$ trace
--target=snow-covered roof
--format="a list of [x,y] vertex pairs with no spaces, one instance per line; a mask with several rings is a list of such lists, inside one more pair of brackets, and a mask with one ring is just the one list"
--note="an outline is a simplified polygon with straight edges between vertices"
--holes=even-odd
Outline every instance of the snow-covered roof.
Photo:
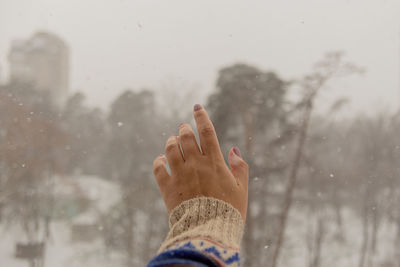
[[73,218],[73,223],[76,224],[82,224],[89,225],[94,224],[97,222],[98,218],[98,214],[96,214],[93,210],[89,210],[89,211],[82,213],[77,216]]
[[100,211],[104,211],[110,208],[114,204],[118,201],[121,195],[119,186],[115,183],[111,181],[106,180],[97,176],[89,175],[75,175],[73,176],[55,176],[52,181],[53,185],[53,190],[52,191],[55,197],[74,198],[85,198],[91,201],[91,204],[94,204],[95,208]]

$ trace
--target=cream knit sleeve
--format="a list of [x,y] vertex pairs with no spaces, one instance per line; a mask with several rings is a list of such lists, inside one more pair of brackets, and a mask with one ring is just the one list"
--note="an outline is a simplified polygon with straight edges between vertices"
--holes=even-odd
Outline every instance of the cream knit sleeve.
[[239,257],[240,243],[242,238],[244,225],[240,212],[227,202],[209,197],[198,197],[183,202],[171,211],[169,219],[170,230],[158,253],[173,249],[183,248],[194,249],[209,255],[223,266],[238,266],[239,262]]

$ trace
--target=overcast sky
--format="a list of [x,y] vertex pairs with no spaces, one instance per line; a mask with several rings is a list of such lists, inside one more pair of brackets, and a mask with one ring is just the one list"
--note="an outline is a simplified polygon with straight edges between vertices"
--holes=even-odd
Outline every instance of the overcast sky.
[[7,59],[11,40],[28,38],[37,30],[51,30],[67,41],[71,50],[71,92],[82,90],[87,96],[90,104],[104,107],[125,88],[138,89],[144,87],[160,90],[166,82],[185,88],[197,88],[204,95],[213,89],[217,71],[220,67],[240,61],[255,65],[265,70],[273,70],[283,77],[288,79],[300,76],[310,70],[311,65],[327,51],[342,49],[353,62],[368,69],[364,76],[346,79],[334,84],[333,92],[326,92],[321,96],[320,105],[329,105],[332,99],[342,96],[352,98],[351,110],[370,113],[382,109],[395,110],[400,104],[400,41],[400,0],[331,0],[291,0],[267,1],[203,0],[199,1],[177,0],[159,1],[107,0],[0,0],[0,57],[1,77],[4,82],[8,76]]

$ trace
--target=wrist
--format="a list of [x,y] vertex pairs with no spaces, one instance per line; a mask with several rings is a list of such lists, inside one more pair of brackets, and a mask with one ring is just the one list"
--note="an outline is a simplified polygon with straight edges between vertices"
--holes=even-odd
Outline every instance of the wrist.
[[159,250],[162,251],[167,249],[176,243],[188,239],[199,239],[210,240],[219,244],[222,246],[234,249],[239,250],[241,240],[243,235],[244,221],[239,211],[230,204],[221,200],[209,197],[197,197],[183,202],[173,209],[170,213],[169,221],[170,231],[165,241]]

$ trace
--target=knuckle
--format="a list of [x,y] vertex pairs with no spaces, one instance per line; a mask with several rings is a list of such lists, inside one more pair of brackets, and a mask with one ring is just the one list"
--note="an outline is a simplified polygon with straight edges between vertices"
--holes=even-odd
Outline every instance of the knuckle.
[[156,177],[162,172],[164,167],[163,166],[162,164],[158,163],[156,163],[153,168],[153,171],[156,176]]
[[180,139],[186,141],[186,140],[190,140],[192,139],[194,135],[193,132],[192,132],[188,130],[184,131],[180,134]]
[[165,150],[166,152],[170,152],[174,150],[176,146],[176,137],[174,136],[170,136],[172,137],[169,137],[165,145]]
[[176,144],[171,142],[168,142],[165,147],[166,154],[167,153],[173,152],[176,148]]
[[202,127],[200,130],[200,134],[206,137],[210,137],[214,135],[215,134],[214,131],[213,127],[209,126],[204,126],[206,127]]

